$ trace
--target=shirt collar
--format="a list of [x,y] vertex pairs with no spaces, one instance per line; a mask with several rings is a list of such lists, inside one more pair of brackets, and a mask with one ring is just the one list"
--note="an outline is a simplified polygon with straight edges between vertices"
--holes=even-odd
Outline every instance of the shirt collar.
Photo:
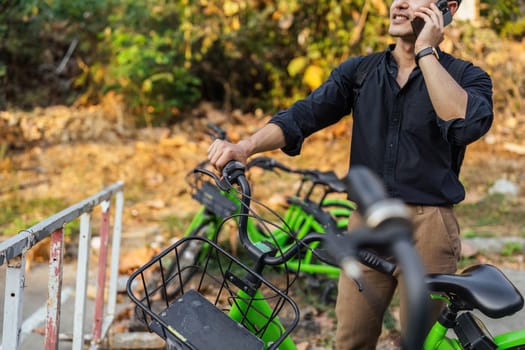
[[395,44],[390,44],[387,49],[386,52],[386,68],[389,74],[395,78],[397,76],[398,68],[397,63],[394,58],[393,53],[394,47],[395,49]]

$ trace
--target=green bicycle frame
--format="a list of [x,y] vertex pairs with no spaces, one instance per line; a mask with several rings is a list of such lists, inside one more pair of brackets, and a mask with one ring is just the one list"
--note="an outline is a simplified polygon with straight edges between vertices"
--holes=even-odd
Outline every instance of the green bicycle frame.
[[[443,326],[438,322],[436,322],[427,336],[424,345],[424,350],[464,350],[458,339],[452,338],[448,338],[446,335],[448,328]],[[496,345],[498,350],[510,349],[525,344],[525,330],[520,330],[512,331],[495,336],[494,336],[493,340]]]
[[523,346],[525,343],[525,329],[521,329],[523,330],[518,330],[512,331],[498,335],[494,337],[494,341],[500,350],[507,349],[521,345]]
[[425,340],[424,345],[424,350],[464,350],[457,339],[446,338],[446,334],[449,329],[438,322],[436,322],[431,329]]
[[[283,222],[287,225],[285,230],[278,228],[266,234],[253,220],[248,220],[248,225],[247,230],[251,241],[255,242],[268,241],[275,245],[280,251],[285,251],[294,244],[294,240],[290,236],[289,230],[295,233],[296,239],[301,239],[307,234],[311,232],[323,233],[324,229],[320,223],[316,221],[313,215],[306,213],[302,207],[292,201],[286,211],[283,218]],[[311,274],[323,274],[330,278],[338,278],[340,269],[337,267],[313,261],[314,256],[311,249],[305,251],[300,259],[292,259],[286,263],[286,267],[296,271],[300,271]],[[184,237],[191,235],[198,227],[208,221],[210,222],[210,226],[205,234],[209,239],[214,239],[221,222],[223,218],[214,215],[206,212],[206,207],[202,206],[196,214],[185,232]],[[329,207],[332,214],[338,218],[338,227],[347,227],[348,217],[355,208],[352,202],[338,198],[324,198],[323,205]],[[240,201],[234,193],[220,191],[222,195],[231,200],[236,204],[238,209],[234,215],[240,211]],[[319,243],[309,245],[313,250]]]
[[239,298],[235,299],[229,312],[229,316],[233,319],[242,324],[254,334],[262,333],[259,337],[265,344],[265,350],[275,341],[284,336],[284,339],[277,349],[281,350],[298,350],[290,336],[284,335],[285,329],[281,322],[274,314],[274,312],[259,289],[253,297],[241,290],[238,293]]
[[[285,215],[284,220],[294,232],[296,239],[301,239],[311,232],[325,233],[323,227],[312,215],[308,214],[298,205],[292,203],[288,208]],[[321,274],[334,279],[338,277],[341,268],[323,263],[315,262],[312,250],[318,246],[320,242],[316,242],[309,245],[310,249],[306,250],[303,254],[300,259],[290,259],[284,266],[289,269],[296,271],[300,271],[312,274]],[[278,246],[281,251],[286,251],[296,244],[294,240],[289,233],[279,229],[274,231],[269,235],[264,234],[250,219],[248,222],[248,232],[252,242],[269,241]]]

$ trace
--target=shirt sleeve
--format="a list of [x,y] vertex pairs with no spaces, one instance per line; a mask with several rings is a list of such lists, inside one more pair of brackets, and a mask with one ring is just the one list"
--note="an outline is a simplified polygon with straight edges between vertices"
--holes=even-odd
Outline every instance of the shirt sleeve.
[[353,75],[358,64],[360,57],[354,57],[345,61],[332,71],[329,77],[323,84],[304,99],[299,100],[287,109],[282,110],[275,114],[269,122],[278,125],[283,131],[285,138],[286,146],[281,149],[287,154],[292,156],[299,154],[304,140],[313,133],[335,123],[352,111],[354,98],[354,94],[352,85]]
[[461,85],[468,95],[467,107],[465,119],[459,118],[446,121],[438,118],[438,123],[444,136],[449,143],[458,146],[465,146],[481,138],[491,127],[493,119],[492,82],[490,76],[480,68],[476,66],[470,65],[465,71],[461,80]]

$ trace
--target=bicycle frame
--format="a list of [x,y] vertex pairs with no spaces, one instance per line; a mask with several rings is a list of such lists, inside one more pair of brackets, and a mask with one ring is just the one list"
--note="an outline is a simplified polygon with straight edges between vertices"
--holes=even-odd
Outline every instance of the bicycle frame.
[[[283,230],[278,228],[270,232],[266,232],[259,227],[253,220],[249,220],[247,228],[250,239],[254,242],[270,241],[284,251],[293,244],[294,239],[301,239],[307,234],[311,232],[324,233],[324,229],[320,223],[316,220],[312,214],[307,213],[302,205],[302,201],[296,197],[289,199],[289,204],[283,216],[283,222],[287,230]],[[322,274],[329,278],[334,279],[339,276],[339,267],[313,261],[314,257],[312,251],[319,243],[313,243],[308,250],[301,254],[301,259],[293,259],[287,262],[286,268],[296,271],[300,271],[310,274]],[[220,215],[203,205],[196,214],[185,232],[184,237],[191,235],[194,230],[205,222],[210,222],[210,228],[208,228],[207,237],[211,239],[216,239],[224,214]],[[333,206],[334,215],[342,219],[337,221],[338,227],[344,226],[346,228],[348,217],[354,208],[353,203],[339,198],[324,198],[322,205]],[[222,191],[218,192],[212,195],[222,197],[214,199],[218,201],[225,199],[232,202],[236,209],[230,212],[231,217],[237,215],[240,211],[240,202],[238,197],[233,193]],[[295,232],[295,237],[290,237],[289,231]]]
[[[444,326],[440,322],[436,322],[431,329],[425,340],[424,346],[424,350],[465,350],[458,339],[448,337],[447,334],[449,328]],[[500,350],[510,349],[519,346],[523,346],[525,343],[525,330],[522,329],[508,332],[494,336],[493,341],[497,348]]]
[[[269,305],[260,290],[257,290],[254,296],[251,296],[242,290],[238,292],[239,301],[232,304],[232,307],[229,312],[229,316],[236,321],[246,326],[253,334],[261,333],[260,337],[264,342],[266,347],[273,341],[278,338],[282,340],[278,348],[280,350],[298,350],[290,336],[286,333],[283,325],[278,318],[273,317],[274,310]],[[271,323],[266,322],[269,318],[273,319]]]

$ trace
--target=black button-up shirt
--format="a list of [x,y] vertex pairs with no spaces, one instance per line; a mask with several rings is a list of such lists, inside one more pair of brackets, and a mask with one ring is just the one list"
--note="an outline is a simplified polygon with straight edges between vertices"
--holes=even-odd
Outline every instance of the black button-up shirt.
[[[453,205],[465,198],[465,190],[459,179],[459,172],[466,146],[486,133],[490,127],[493,119],[492,96],[492,83],[490,77],[479,67],[470,65],[466,68],[459,82],[468,95],[466,117],[445,121],[438,117],[431,103],[422,73],[417,67],[412,71],[406,84],[401,88],[396,81],[398,66],[392,54],[393,46],[389,46],[377,67],[370,68],[366,79],[356,95],[354,91],[353,78],[362,56],[350,58],[333,70],[328,80],[306,98],[277,113],[269,122],[279,125],[285,134],[286,145],[282,150],[290,155],[299,155],[304,139],[313,133],[338,121],[343,117],[352,113],[353,121],[350,161],[350,165],[364,165],[376,172],[384,181],[390,195],[411,204],[432,205]],[[455,58],[440,51],[440,63],[447,69]]]

